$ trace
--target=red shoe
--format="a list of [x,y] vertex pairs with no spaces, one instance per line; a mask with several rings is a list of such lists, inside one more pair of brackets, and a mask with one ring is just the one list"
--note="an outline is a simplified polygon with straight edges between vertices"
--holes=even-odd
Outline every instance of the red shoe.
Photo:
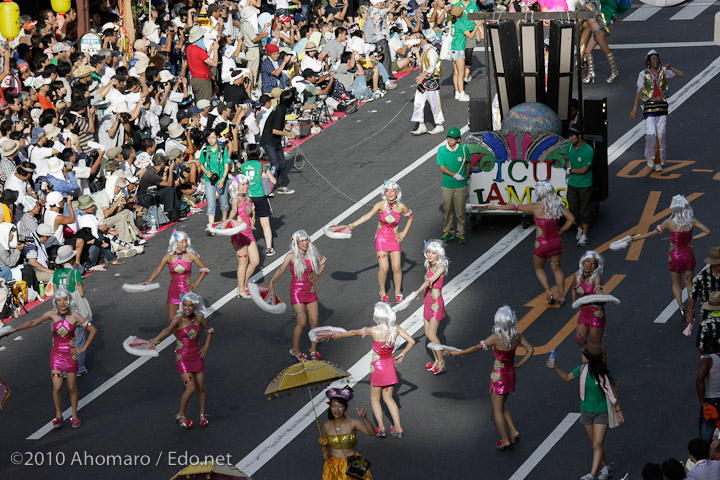
[[310,353],[311,360],[320,360],[321,358],[321,354],[318,353],[320,352],[312,351]]
[[404,299],[403,295],[401,294],[397,295],[396,295],[395,299],[396,303],[401,303]]
[[60,417],[56,417],[51,421],[53,428],[57,429],[62,428],[62,418]]
[[207,419],[205,414],[201,414],[200,417],[200,421],[199,423],[200,427],[206,427],[209,425],[209,421]]
[[71,424],[73,429],[78,428],[81,426],[81,421],[82,420],[73,418],[72,420],[71,418]]
[[432,362],[428,362],[425,367],[426,370],[428,371],[432,371],[434,367],[434,364]]
[[383,302],[389,305],[390,303],[388,295],[385,295],[381,297],[381,302]]
[[185,416],[176,415],[174,420],[178,423],[181,428],[185,429],[189,429],[193,428],[194,424],[191,419],[187,419]]

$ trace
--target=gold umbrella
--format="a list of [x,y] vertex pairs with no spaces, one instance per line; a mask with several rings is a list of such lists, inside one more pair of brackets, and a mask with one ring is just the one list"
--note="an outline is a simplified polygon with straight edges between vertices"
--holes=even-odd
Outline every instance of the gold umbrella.
[[217,464],[210,462],[201,462],[201,463],[189,465],[175,475],[171,480],[201,480],[209,479],[226,480],[241,479],[248,480],[252,479],[233,465]]
[[307,388],[310,397],[318,428],[320,431],[320,425],[315,412],[314,405],[310,391],[310,387],[328,384],[336,380],[350,376],[350,373],[340,366],[334,363],[322,360],[312,360],[294,364],[278,373],[266,389],[265,394],[279,396],[280,393],[299,388]]

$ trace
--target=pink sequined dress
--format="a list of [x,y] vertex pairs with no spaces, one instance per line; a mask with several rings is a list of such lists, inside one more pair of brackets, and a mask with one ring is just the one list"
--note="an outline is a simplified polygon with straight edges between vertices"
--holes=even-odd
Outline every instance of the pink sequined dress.
[[176,331],[177,342],[175,352],[175,360],[178,374],[205,372],[204,361],[200,354],[199,338],[200,336],[200,326],[191,321],[190,325]]
[[[590,328],[604,328],[606,321],[604,306],[602,305],[596,305],[588,304],[581,307],[578,319],[578,324],[587,326]],[[595,286],[587,283],[583,280],[580,284],[576,286],[576,291],[579,297],[582,297],[588,295],[593,295],[595,290]]]
[[375,239],[375,248],[376,252],[386,252],[401,251],[401,246],[396,237],[399,232],[399,224],[402,214],[391,209],[379,212],[379,219]]
[[182,259],[182,254],[180,254],[175,262],[172,262],[169,266],[171,277],[171,282],[168,291],[167,303],[181,305],[181,296],[182,296],[189,292],[189,283],[188,281],[192,272],[192,263]]
[[548,220],[544,218],[533,217],[537,227],[536,232],[536,240],[534,246],[534,254],[541,258],[546,258],[553,255],[562,253],[562,244],[558,229],[558,223],[557,219]]
[[495,359],[493,366],[493,370],[490,376],[491,380],[490,391],[499,394],[511,393],[515,391],[515,383],[516,377],[514,365],[515,353],[516,349],[508,350],[500,350],[493,348]]
[[[442,290],[444,282],[444,275],[441,275],[434,283],[426,288],[424,299],[424,318],[429,320],[434,319],[437,321],[441,321],[445,316],[444,300],[442,296]],[[428,269],[426,273],[427,278],[431,278],[434,274],[431,269]]]
[[313,273],[312,266],[310,260],[306,259],[304,260],[306,268],[303,274],[302,278],[298,279],[295,274],[294,265],[289,266],[292,277],[290,288],[291,305],[312,303],[318,301],[315,285],[313,283],[310,279],[310,277]]
[[381,342],[373,341],[372,346],[373,351],[370,372],[371,385],[378,387],[392,386],[398,382],[394,359],[392,355],[394,346],[389,347],[385,345],[385,342]]
[[76,347],[75,336],[75,331],[76,325],[67,321],[65,315],[59,320],[52,325],[53,335],[53,339],[50,357],[50,369],[74,373],[78,373],[78,357],[70,352]]
[[673,272],[693,271],[696,265],[694,254],[693,255],[692,240],[693,236],[692,229],[685,231],[670,232],[671,248],[669,254],[669,270]]
[[238,219],[247,224],[248,227],[244,230],[232,236],[231,241],[232,244],[239,247],[249,245],[255,241],[252,231],[252,225],[251,220],[254,207],[253,202],[249,202],[246,196],[238,206],[237,215]]

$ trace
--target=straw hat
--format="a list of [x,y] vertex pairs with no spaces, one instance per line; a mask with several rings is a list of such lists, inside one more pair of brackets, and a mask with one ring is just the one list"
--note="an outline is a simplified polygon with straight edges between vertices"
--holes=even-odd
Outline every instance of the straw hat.
[[168,133],[171,139],[172,138],[177,138],[182,136],[185,132],[184,128],[178,123],[174,122],[168,126]]
[[703,303],[702,308],[704,310],[712,311],[716,311],[720,310],[720,291],[715,291],[710,293],[709,300]]
[[2,143],[2,155],[7,157],[13,154],[18,150],[19,146],[19,142],[15,140],[7,139]]
[[712,265],[715,265],[720,264],[720,247],[712,247],[710,251],[710,255],[708,258],[704,259],[705,263]]
[[188,42],[190,43],[194,43],[201,39],[204,36],[206,29],[200,26],[194,26],[190,31],[188,38]]
[[76,69],[73,75],[74,77],[78,79],[87,77],[91,75],[95,72],[95,68],[89,65],[82,65]]

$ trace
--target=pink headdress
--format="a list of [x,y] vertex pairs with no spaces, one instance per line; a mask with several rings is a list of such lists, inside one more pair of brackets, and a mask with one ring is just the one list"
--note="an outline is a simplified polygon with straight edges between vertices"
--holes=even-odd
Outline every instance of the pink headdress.
[[333,398],[341,398],[348,402],[353,398],[353,393],[351,389],[347,387],[342,388],[331,388],[326,391],[326,396],[331,402]]

